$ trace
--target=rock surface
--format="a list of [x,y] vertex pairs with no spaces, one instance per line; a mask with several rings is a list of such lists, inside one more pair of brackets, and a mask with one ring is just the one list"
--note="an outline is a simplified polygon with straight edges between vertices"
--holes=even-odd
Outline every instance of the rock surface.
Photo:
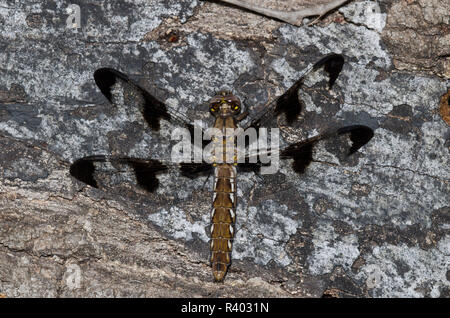
[[[450,129],[439,113],[440,104],[449,87],[449,33],[448,0],[418,1],[352,1],[311,27],[295,27],[226,5],[199,1],[136,1],[122,5],[101,0],[88,4],[81,3],[81,28],[67,28],[69,1],[0,1],[0,248],[0,294],[10,297],[265,297],[450,297]],[[303,68],[329,52],[343,53],[347,62],[333,90],[327,92],[324,77],[317,75],[310,79],[301,95],[306,105],[294,134],[294,138],[311,137],[331,125],[361,123],[376,129],[374,139],[354,158],[346,161],[333,154],[332,148],[323,149],[323,157],[300,178],[292,174],[288,164],[283,164],[278,174],[259,177],[249,173],[241,175],[238,181],[237,229],[232,266],[223,284],[214,284],[208,262],[208,221],[212,195],[204,177],[194,181],[175,175],[165,178],[157,194],[148,196],[125,185],[119,192],[95,190],[72,179],[67,170],[74,159],[93,154],[117,154],[161,158],[170,154],[170,130],[158,136],[135,120],[135,112],[114,109],[96,88],[92,75],[98,67],[111,66],[131,75],[161,99],[193,119],[211,123],[204,104],[219,88],[230,88],[254,109],[265,105],[293,84]]]

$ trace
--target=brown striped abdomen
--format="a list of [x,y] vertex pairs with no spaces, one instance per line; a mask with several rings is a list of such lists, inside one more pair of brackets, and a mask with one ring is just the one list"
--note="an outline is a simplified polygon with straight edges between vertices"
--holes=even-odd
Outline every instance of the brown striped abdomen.
[[215,167],[214,182],[214,186],[213,207],[211,215],[211,240],[210,244],[211,258],[211,264],[215,281],[222,281],[226,274],[228,268],[231,263],[232,244],[234,236],[234,232],[236,204],[236,167],[231,164],[219,164]]

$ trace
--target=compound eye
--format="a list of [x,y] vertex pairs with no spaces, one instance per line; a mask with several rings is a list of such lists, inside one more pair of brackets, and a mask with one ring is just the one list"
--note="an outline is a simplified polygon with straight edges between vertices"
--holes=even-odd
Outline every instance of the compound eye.
[[213,104],[212,104],[210,108],[210,111],[213,112],[217,112],[217,111],[219,108],[219,104],[217,103]]
[[236,111],[240,110],[240,106],[236,104],[235,106],[234,104],[233,110]]

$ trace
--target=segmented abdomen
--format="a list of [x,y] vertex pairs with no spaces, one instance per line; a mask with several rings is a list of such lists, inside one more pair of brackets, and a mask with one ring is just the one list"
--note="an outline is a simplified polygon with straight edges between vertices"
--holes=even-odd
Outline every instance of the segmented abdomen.
[[215,167],[214,182],[214,187],[213,206],[211,216],[211,239],[210,243],[211,257],[211,264],[215,281],[222,281],[226,274],[228,268],[231,263],[232,244],[234,236],[234,232],[236,204],[236,170],[235,166],[228,164],[220,164]]

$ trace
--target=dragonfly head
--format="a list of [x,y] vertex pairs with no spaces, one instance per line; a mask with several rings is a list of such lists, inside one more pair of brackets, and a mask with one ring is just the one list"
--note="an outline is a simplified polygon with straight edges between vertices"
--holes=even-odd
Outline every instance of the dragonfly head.
[[225,117],[236,116],[241,113],[241,101],[237,96],[233,95],[231,91],[223,90],[217,93],[209,102],[209,109],[211,114],[215,117]]

